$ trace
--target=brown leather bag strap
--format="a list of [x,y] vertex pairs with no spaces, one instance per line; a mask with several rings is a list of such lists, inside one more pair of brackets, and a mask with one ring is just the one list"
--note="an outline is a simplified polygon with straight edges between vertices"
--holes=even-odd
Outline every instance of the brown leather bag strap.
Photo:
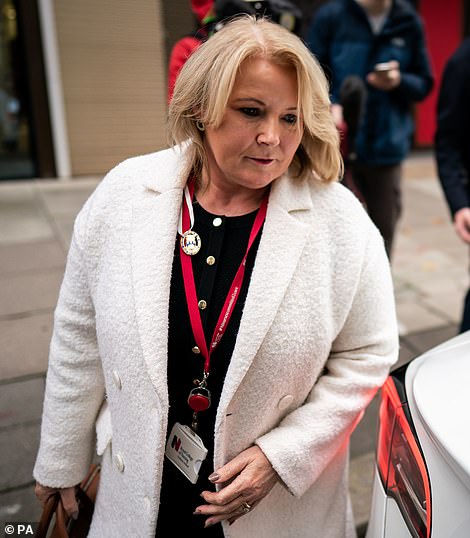
[[56,516],[56,520],[53,533],[51,534],[51,538],[68,538],[65,521],[66,515],[60,498],[60,494],[57,492],[48,498],[43,509],[35,536],[37,538],[46,538],[54,515]]
[[[99,484],[100,474],[100,466],[92,464],[87,475],[76,490],[76,497],[79,507],[78,519],[74,520],[68,517],[62,504],[59,491],[49,497],[43,509],[36,534],[36,538],[83,538],[87,536],[94,509],[94,504]],[[55,522],[52,521],[55,514]]]
[[96,464],[92,464],[87,475],[81,483],[80,488],[89,498],[94,504],[96,497],[99,484],[99,480],[101,468],[101,466]]
[[59,500],[56,511],[56,523],[53,531],[51,534],[50,538],[69,538],[69,534],[67,530],[67,519],[68,517],[63,506],[61,499],[59,497]]
[[36,538],[46,538],[49,526],[57,506],[58,499],[56,494],[49,496],[43,508],[38,526],[36,533]]

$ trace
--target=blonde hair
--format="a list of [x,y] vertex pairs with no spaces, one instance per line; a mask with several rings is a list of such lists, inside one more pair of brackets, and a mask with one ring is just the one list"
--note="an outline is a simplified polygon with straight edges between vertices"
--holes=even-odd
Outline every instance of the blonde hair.
[[304,130],[302,139],[290,167],[294,177],[311,179],[315,177],[324,182],[334,181],[343,173],[343,166],[339,148],[339,136],[331,115],[328,84],[321,68],[315,58],[300,39],[280,25],[250,16],[241,16],[230,22],[198,48],[190,57],[183,67],[177,79],[169,110],[169,141],[171,145],[182,143],[188,139],[193,142],[190,167],[199,173],[204,165],[206,157],[203,142],[203,133],[197,128],[196,121],[216,127],[220,125],[240,67],[249,58],[260,57],[281,65],[294,68],[297,76],[298,94],[298,107]]

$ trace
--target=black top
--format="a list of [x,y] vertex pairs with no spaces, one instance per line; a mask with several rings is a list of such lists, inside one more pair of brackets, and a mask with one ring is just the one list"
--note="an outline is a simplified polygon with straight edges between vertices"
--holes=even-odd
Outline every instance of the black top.
[[443,74],[439,95],[437,113],[437,128],[435,138],[435,151],[440,181],[444,191],[452,217],[459,210],[470,205],[470,136],[469,132],[470,116],[470,105],[469,101],[470,89],[470,38],[466,38],[448,61]]
[[[206,479],[213,471],[214,428],[217,409],[225,377],[234,347],[260,237],[261,231],[252,246],[247,260],[244,279],[239,297],[223,337],[211,356],[209,377],[207,386],[211,393],[211,405],[209,409],[198,414],[199,424],[198,433],[208,450],[208,454],[200,469],[198,482],[194,485],[165,457],[164,463],[160,506],[156,534],[158,538],[169,536],[186,536],[223,537],[222,528],[219,524],[203,529],[206,517],[193,514],[194,509],[205,501],[199,495],[204,490],[215,490],[214,486]],[[196,201],[193,206],[195,216],[193,229],[201,238],[201,250],[192,257],[193,269],[198,300],[205,299],[207,307],[200,311],[207,344],[209,347],[213,332],[234,277],[246,251],[250,233],[257,211],[239,217],[228,217],[209,214]],[[194,386],[193,379],[202,379],[204,356],[191,351],[195,343],[190,323],[181,268],[179,239],[178,235],[175,246],[170,295],[169,318],[168,371],[169,403],[168,436],[175,422],[191,426],[192,412],[187,403],[188,394]]]

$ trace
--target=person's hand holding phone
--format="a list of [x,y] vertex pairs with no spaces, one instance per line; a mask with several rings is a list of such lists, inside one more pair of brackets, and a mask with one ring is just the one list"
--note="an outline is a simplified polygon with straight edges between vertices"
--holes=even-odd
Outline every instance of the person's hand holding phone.
[[396,88],[400,84],[401,76],[399,62],[395,60],[390,60],[392,61],[379,63],[374,66],[374,70],[368,74],[366,78],[368,83],[375,88],[385,91],[390,91]]

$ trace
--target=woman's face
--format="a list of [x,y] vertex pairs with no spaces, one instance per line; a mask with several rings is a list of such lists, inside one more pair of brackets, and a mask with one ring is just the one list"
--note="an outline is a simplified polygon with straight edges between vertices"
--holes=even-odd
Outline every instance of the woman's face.
[[265,187],[287,170],[301,141],[303,131],[297,107],[297,85],[295,69],[278,65],[262,58],[252,58],[243,64],[238,74],[221,123],[218,127],[207,126],[205,133],[205,146],[208,162],[207,179],[223,188],[248,189],[260,189]]

